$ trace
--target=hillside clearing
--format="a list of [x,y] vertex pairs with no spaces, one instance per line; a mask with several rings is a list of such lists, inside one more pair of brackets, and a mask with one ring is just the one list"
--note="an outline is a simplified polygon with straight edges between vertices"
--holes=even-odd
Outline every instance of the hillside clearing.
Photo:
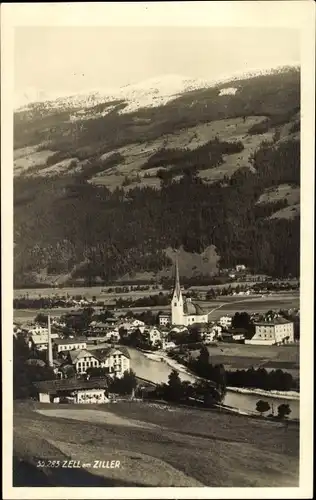
[[294,205],[299,204],[300,198],[300,188],[292,186],[288,184],[281,184],[273,188],[266,189],[264,193],[258,198],[257,204],[273,203],[281,200],[286,199],[289,205]]
[[55,151],[45,150],[37,151],[37,147],[35,148],[21,148],[15,152],[14,167],[14,175],[20,175],[25,173],[31,168],[45,166],[47,159],[51,156],[55,154]]
[[[130,177],[131,181],[139,174],[140,180],[132,182],[129,189],[137,185],[144,186],[153,186],[152,179],[144,178],[145,174],[155,175],[158,169],[146,171],[140,170],[151,156],[161,149],[188,149],[193,150],[218,137],[222,141],[243,141],[244,149],[241,153],[224,156],[224,165],[200,172],[201,179],[216,180],[221,179],[224,175],[231,176],[239,168],[245,166],[250,167],[249,157],[264,140],[271,140],[273,136],[273,131],[250,136],[246,133],[250,127],[262,121],[266,117],[256,116],[249,116],[244,120],[240,118],[217,120],[178,131],[172,134],[164,135],[154,141],[132,144],[122,148],[112,151],[112,153],[119,153],[126,159],[119,165],[93,176],[89,182],[98,185],[105,185],[112,190],[122,185],[126,176]],[[159,187],[160,181],[156,179],[155,187]]]
[[297,205],[288,206],[281,209],[276,212],[270,216],[270,219],[292,219],[299,215],[300,215],[300,204],[295,204]]

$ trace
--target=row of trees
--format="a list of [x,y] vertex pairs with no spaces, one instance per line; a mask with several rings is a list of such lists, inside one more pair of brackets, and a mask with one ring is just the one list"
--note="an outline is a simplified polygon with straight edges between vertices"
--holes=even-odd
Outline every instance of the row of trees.
[[187,381],[181,381],[178,372],[173,369],[169,376],[167,384],[161,384],[156,387],[155,391],[151,392],[149,396],[168,401],[178,403],[187,403],[189,402],[209,407],[221,402],[225,394],[221,388],[215,384],[208,381],[200,381],[193,383],[193,384]]
[[268,371],[264,368],[255,369],[252,367],[246,370],[226,371],[227,385],[235,387],[240,387],[257,388],[265,390],[287,391],[296,389],[296,384],[292,376],[289,372],[285,372],[279,369]]

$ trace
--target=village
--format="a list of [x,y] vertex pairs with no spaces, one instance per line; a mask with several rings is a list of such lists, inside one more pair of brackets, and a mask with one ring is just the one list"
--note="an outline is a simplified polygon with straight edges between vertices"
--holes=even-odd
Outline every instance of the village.
[[[257,313],[237,312],[233,315],[224,314],[216,320],[212,320],[212,310],[209,314],[183,292],[180,283],[178,264],[176,261],[174,284],[170,305],[170,312],[159,311],[155,314],[149,310],[140,314],[129,311],[125,313],[116,309],[102,308],[94,309],[91,302],[81,300],[75,308],[58,317],[46,312],[39,312],[34,320],[20,324],[14,323],[14,336],[24,340],[30,352],[28,363],[37,366],[46,365],[53,370],[53,380],[36,380],[34,384],[38,400],[42,402],[103,403],[109,401],[108,387],[110,378],[116,388],[126,382],[129,389],[134,395],[137,385],[136,368],[131,361],[130,349],[139,351],[157,361],[170,363],[175,360],[188,367],[193,367],[191,353],[195,350],[210,347],[220,347],[237,345],[244,350],[247,357],[247,346],[276,346],[295,345],[298,341],[297,327],[299,318],[299,310],[277,312],[271,311],[261,314]],[[142,382],[152,388],[154,381],[149,373]],[[210,363],[214,362],[211,354]]]

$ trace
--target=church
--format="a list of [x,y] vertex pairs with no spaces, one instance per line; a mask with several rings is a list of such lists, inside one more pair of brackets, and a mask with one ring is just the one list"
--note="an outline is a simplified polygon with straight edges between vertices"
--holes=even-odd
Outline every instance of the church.
[[195,304],[189,298],[183,298],[180,285],[179,272],[178,265],[178,261],[176,258],[175,275],[175,283],[174,290],[172,298],[171,307],[171,321],[172,325],[180,325],[187,326],[191,325],[195,323],[208,323],[208,314],[205,314],[199,305]]

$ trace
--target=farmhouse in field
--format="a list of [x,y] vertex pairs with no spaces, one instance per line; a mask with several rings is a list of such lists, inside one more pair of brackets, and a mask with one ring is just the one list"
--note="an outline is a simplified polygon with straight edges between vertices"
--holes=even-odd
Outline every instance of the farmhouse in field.
[[245,340],[245,344],[258,345],[272,345],[286,343],[290,343],[294,342],[294,323],[278,317],[273,320],[260,322],[255,323],[255,333],[253,337],[249,340]]
[[171,319],[172,325],[182,325],[187,326],[191,325],[195,323],[208,323],[208,315],[204,313],[200,306],[192,302],[191,299],[184,299],[181,290],[179,276],[178,262],[176,259],[175,285],[171,303]]

